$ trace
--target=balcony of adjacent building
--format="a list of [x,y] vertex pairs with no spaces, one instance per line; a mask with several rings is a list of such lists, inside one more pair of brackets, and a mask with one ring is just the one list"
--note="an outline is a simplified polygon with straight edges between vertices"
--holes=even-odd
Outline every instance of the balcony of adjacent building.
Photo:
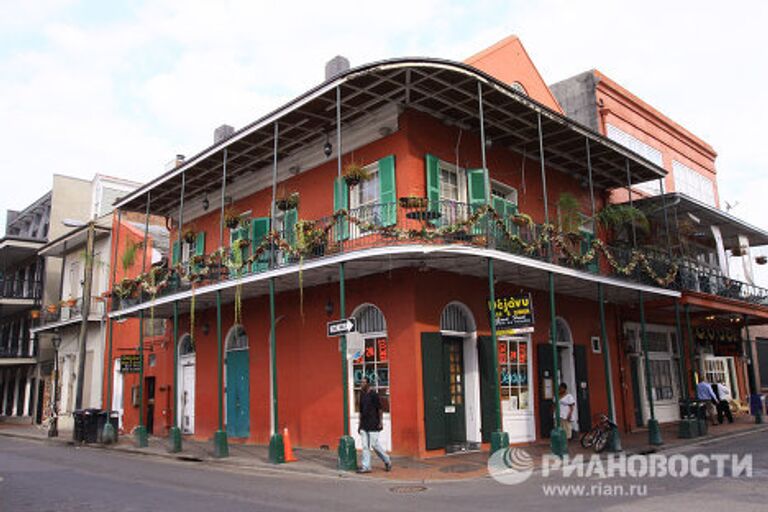
[[0,274],[0,313],[4,316],[13,315],[36,306],[39,302],[42,295],[42,283],[37,272],[32,271],[30,276],[27,272],[12,272],[6,275]]
[[0,366],[10,366],[30,364],[34,364],[37,362],[38,350],[38,345],[33,337],[27,331],[20,333],[18,329],[8,329],[4,328],[0,330]]

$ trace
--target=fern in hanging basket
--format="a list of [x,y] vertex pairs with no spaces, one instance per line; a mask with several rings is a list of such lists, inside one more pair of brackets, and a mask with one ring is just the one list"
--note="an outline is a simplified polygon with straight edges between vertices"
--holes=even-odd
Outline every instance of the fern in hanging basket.
[[184,241],[189,244],[191,244],[195,243],[197,234],[194,230],[195,229],[188,228],[188,229],[184,231],[183,236]]
[[224,217],[224,222],[227,227],[231,230],[235,229],[239,226],[241,219],[240,214],[232,210],[226,210]]
[[407,196],[399,198],[399,203],[401,207],[406,208],[413,208],[422,209],[427,207],[429,203],[429,199],[425,197],[411,196]]
[[767,262],[768,264],[768,256],[762,255],[755,257],[755,262],[759,265],[765,265]]
[[354,162],[349,162],[344,168],[343,173],[343,177],[349,187],[355,186],[362,182],[369,180],[371,176],[370,172],[365,167],[358,163]]
[[533,220],[531,216],[525,213],[519,212],[512,216],[513,223],[520,227],[528,226],[533,225]]
[[299,192],[294,192],[286,196],[282,196],[276,199],[276,206],[279,210],[283,211],[287,211],[293,209],[298,208],[299,204]]

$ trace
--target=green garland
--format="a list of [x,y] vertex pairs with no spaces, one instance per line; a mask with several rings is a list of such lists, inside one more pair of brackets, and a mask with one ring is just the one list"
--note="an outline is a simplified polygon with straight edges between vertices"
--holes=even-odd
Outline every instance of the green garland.
[[[626,265],[621,265],[606,244],[601,239],[593,239],[587,251],[583,254],[572,249],[565,234],[557,232],[553,224],[543,224],[530,242],[510,230],[505,218],[500,215],[488,204],[476,209],[470,216],[453,224],[437,227],[426,224],[420,229],[384,226],[355,217],[344,209],[334,212],[331,222],[321,228],[313,221],[299,220],[295,227],[295,240],[293,244],[281,237],[277,231],[270,231],[259,244],[254,247],[249,258],[242,258],[241,244],[233,250],[221,247],[206,257],[197,255],[188,265],[178,264],[171,268],[154,267],[148,272],[134,279],[126,278],[113,288],[113,294],[121,298],[129,297],[138,291],[142,291],[154,297],[170,285],[172,279],[186,279],[191,283],[201,282],[218,271],[220,275],[238,275],[244,268],[249,270],[267,251],[278,250],[290,257],[298,259],[300,267],[306,257],[329,241],[329,236],[335,227],[353,224],[363,233],[372,233],[398,241],[422,240],[431,241],[458,234],[468,233],[486,218],[498,228],[504,240],[518,247],[525,254],[529,256],[540,254],[549,247],[562,253],[571,264],[584,266],[595,261],[599,253],[603,255],[611,268],[620,275],[629,276],[639,267],[654,283],[665,288],[675,280],[679,268],[677,263],[671,261],[669,271],[662,276],[652,268],[647,256],[634,248]],[[477,238],[484,238],[481,233]]]

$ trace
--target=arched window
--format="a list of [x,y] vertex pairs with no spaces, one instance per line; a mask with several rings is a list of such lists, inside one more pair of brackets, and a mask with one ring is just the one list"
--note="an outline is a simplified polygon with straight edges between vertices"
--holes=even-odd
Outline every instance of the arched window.
[[179,356],[194,355],[195,351],[193,340],[191,334],[186,334],[182,336],[179,342]]
[[227,335],[226,342],[226,351],[243,350],[248,349],[248,336],[243,326],[238,324],[232,327]]
[[447,305],[443,310],[440,321],[440,330],[461,333],[470,333],[476,330],[475,322],[470,312],[463,304],[452,302]]
[[353,377],[354,401],[355,412],[359,411],[359,395],[362,378],[367,377],[372,388],[378,392],[384,412],[390,412],[390,391],[388,345],[386,322],[384,316],[379,308],[371,304],[364,304],[357,308],[352,316],[357,320],[357,331],[363,336],[365,344],[362,356],[354,360],[352,365]]
[[555,339],[557,343],[573,344],[573,341],[571,331],[569,326],[565,320],[557,316],[555,324]]

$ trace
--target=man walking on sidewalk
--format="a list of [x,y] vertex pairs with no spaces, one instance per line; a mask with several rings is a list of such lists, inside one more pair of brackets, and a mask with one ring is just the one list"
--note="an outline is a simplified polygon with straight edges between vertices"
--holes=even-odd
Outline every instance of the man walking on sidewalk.
[[367,377],[363,377],[361,385],[361,393],[359,401],[359,407],[360,415],[358,432],[360,433],[362,446],[362,461],[357,473],[367,473],[371,472],[371,449],[374,450],[384,463],[386,471],[390,471],[392,466],[390,459],[381,447],[378,441],[379,434],[382,429],[382,423],[383,413],[379,396],[375,390],[371,389],[369,381]]

